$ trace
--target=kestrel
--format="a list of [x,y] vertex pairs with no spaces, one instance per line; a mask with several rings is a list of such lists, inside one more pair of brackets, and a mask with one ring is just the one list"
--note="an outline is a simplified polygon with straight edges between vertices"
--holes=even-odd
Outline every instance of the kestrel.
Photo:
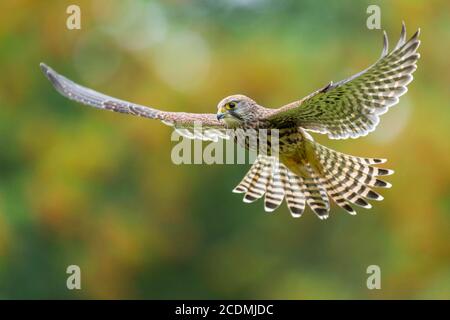
[[[330,198],[339,206],[351,214],[357,214],[352,205],[371,209],[371,204],[366,200],[383,200],[382,196],[373,190],[374,187],[388,188],[392,185],[376,177],[390,175],[394,171],[373,166],[387,161],[383,159],[358,157],[337,152],[315,142],[308,131],[326,134],[332,139],[358,138],[375,130],[382,114],[399,101],[399,97],[407,92],[407,85],[412,81],[417,62],[420,56],[417,52],[420,42],[418,38],[420,29],[406,42],[406,28],[403,22],[400,38],[393,50],[389,52],[387,34],[383,32],[384,45],[380,58],[370,67],[348,78],[336,83],[332,82],[302,99],[276,109],[265,108],[244,95],[231,95],[218,103],[216,114],[208,113],[203,114],[165,111],[128,102],[105,95],[77,84],[57,73],[45,64],[41,64],[42,70],[58,92],[67,98],[92,107],[159,120],[172,126],[183,136],[209,140],[229,137],[229,129],[278,129],[279,151],[277,155],[269,153],[259,154],[248,172],[233,192],[244,193],[244,202],[252,202],[264,196],[265,211],[274,211],[285,200],[293,217],[301,216],[307,204],[321,219],[327,218],[330,210]],[[201,123],[203,130],[199,132],[194,130],[195,123]]]

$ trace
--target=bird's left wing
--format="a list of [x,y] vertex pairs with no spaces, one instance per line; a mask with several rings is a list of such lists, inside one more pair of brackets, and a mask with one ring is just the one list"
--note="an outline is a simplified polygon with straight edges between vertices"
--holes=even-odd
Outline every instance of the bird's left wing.
[[203,113],[205,114],[177,112],[168,112],[136,104],[108,96],[77,84],[56,72],[45,64],[41,63],[41,69],[57,91],[64,96],[75,101],[95,108],[130,114],[142,117],[161,120],[164,124],[172,126],[180,135],[194,139],[211,140],[216,141],[220,138],[228,139],[226,129],[222,123],[218,121],[215,114]]
[[407,42],[405,26],[403,23],[400,39],[394,49],[389,53],[386,33],[384,33],[384,47],[380,59],[370,67],[351,77],[336,83],[332,83],[302,99],[275,110],[267,119],[274,127],[298,126],[311,131],[328,134],[329,138],[338,139],[355,138],[366,135],[375,129],[379,122],[379,116],[385,112],[399,101],[399,97],[407,92],[407,86],[413,79],[412,73],[417,69],[416,63],[420,56],[416,51],[420,43],[419,37],[419,29]]

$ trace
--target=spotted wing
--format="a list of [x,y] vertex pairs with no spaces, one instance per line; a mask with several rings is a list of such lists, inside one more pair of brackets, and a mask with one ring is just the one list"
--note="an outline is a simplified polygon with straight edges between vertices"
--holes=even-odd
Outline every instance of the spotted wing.
[[220,138],[228,138],[224,125],[216,119],[216,114],[202,114],[178,112],[172,112],[162,111],[157,109],[136,104],[108,96],[77,84],[56,72],[51,68],[41,62],[41,69],[57,91],[64,96],[74,101],[99,109],[108,110],[121,113],[125,113],[147,118],[160,120],[165,124],[172,126],[180,135],[194,139],[211,140],[216,141]]
[[299,101],[294,102],[276,110],[268,119],[274,127],[298,126],[314,132],[325,133],[331,138],[336,139],[356,138],[366,135],[375,129],[379,122],[381,114],[385,113],[390,107],[398,103],[400,96],[407,92],[407,86],[413,79],[412,73],[417,69],[416,63],[420,56],[416,51],[420,43],[418,30],[409,41],[405,41],[406,37],[406,29],[403,23],[400,39],[392,51],[388,53],[388,39],[384,31],[384,47],[380,59],[370,67],[351,77],[336,83],[332,83]]

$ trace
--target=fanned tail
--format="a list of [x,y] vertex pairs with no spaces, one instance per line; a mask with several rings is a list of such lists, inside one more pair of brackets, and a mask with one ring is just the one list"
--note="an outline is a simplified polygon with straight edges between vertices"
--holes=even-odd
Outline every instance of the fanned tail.
[[391,184],[377,177],[393,174],[393,170],[374,167],[373,164],[380,164],[386,162],[386,159],[357,157],[341,153],[325,147],[315,142],[311,142],[314,146],[315,152],[318,159],[321,176],[321,182],[326,189],[329,196],[333,199],[336,204],[352,214],[357,214],[350,204],[366,208],[372,208],[371,204],[366,200],[375,200],[380,201],[384,198],[372,189],[373,187],[390,188]]
[[[265,211],[271,212],[278,208],[285,198],[289,211],[293,217],[300,217],[303,213],[307,204],[321,219],[327,218],[330,210],[330,198],[339,206],[351,214],[357,214],[352,205],[368,208],[372,208],[368,200],[383,200],[382,196],[373,190],[373,187],[388,188],[392,185],[378,178],[378,176],[390,175],[394,172],[388,169],[378,168],[372,165],[383,163],[387,160],[375,158],[362,158],[341,153],[325,147],[313,141],[308,141],[314,162],[299,165],[301,170],[291,170],[275,157],[259,155],[246,175],[233,192],[238,193],[244,193],[244,202],[253,202],[264,196]],[[293,173],[301,171],[302,175]]]
[[268,156],[259,155],[248,172],[238,186],[234,188],[233,192],[238,193],[245,193],[243,200],[248,203],[253,202],[265,195],[265,209],[268,213],[274,211],[282,203],[285,193],[284,183],[287,172],[285,167],[278,162],[277,158]]

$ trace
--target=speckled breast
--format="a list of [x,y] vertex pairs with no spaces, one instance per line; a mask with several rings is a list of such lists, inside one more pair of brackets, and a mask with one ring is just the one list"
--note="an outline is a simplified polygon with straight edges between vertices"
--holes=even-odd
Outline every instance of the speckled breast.
[[304,141],[305,138],[300,128],[267,129],[240,128],[233,131],[233,140],[239,145],[249,150],[256,150],[260,154],[273,155],[294,153],[298,149],[300,144]]

